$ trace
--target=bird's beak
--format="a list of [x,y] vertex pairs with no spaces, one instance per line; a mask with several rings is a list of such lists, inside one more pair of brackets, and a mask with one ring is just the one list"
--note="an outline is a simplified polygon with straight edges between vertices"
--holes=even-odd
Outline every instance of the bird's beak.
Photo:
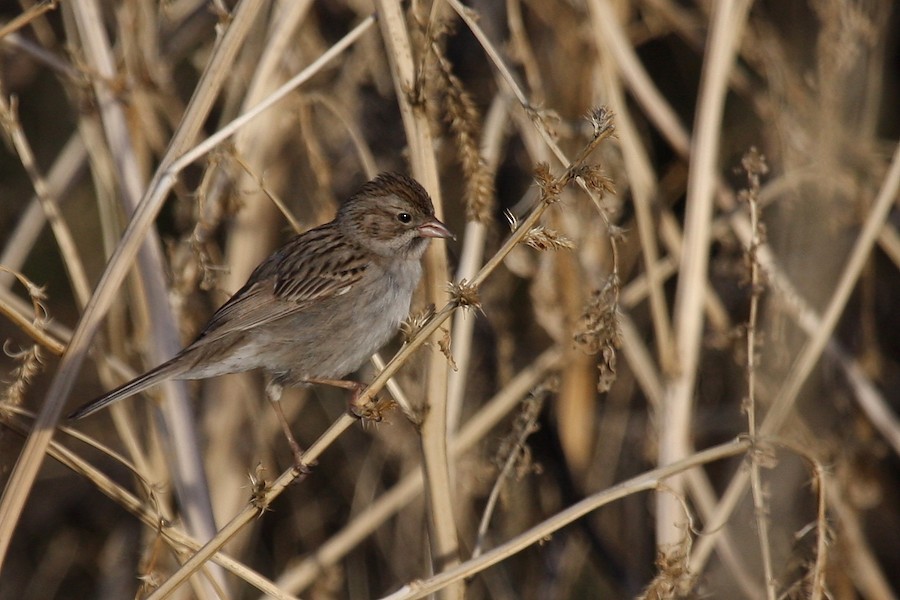
[[455,239],[455,235],[451,233],[447,227],[440,221],[435,218],[417,227],[420,237],[433,238],[450,238]]

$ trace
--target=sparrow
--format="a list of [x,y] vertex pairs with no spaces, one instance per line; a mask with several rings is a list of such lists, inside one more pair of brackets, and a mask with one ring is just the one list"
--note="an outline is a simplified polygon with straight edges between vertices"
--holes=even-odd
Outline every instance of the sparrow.
[[143,391],[167,379],[195,380],[258,369],[267,374],[266,394],[277,415],[297,465],[301,464],[302,450],[294,438],[280,403],[283,387],[322,384],[352,389],[351,411],[360,415],[356,401],[364,385],[344,379],[391,339],[409,313],[412,296],[422,274],[421,259],[430,239],[455,237],[436,216],[428,192],[415,180],[399,173],[382,173],[364,185],[341,206],[334,220],[293,237],[255,268],[245,284],[215,312],[194,340],[171,359],[77,409],[68,418],[79,419],[92,414],[110,404]]

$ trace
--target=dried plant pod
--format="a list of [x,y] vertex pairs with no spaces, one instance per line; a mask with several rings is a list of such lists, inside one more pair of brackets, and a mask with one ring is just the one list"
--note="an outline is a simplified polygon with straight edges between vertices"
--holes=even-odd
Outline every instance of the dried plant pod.
[[598,392],[607,392],[616,379],[617,351],[622,342],[622,334],[619,322],[618,304],[619,286],[617,279],[611,276],[602,288],[593,292],[582,317],[582,323],[574,337],[575,342],[587,353],[599,355],[598,368],[600,372],[597,385]]

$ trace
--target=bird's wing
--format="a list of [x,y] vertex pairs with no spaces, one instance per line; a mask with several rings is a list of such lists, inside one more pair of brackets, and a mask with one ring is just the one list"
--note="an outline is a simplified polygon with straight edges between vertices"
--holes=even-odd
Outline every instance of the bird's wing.
[[297,236],[259,265],[244,286],[217,310],[193,344],[206,343],[236,332],[247,331],[305,310],[311,306],[346,293],[361,280],[368,265],[356,252],[334,236],[329,224]]

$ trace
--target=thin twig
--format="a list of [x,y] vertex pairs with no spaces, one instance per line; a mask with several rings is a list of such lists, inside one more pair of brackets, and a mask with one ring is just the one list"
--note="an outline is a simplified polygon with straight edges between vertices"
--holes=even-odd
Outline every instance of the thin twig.
[[67,271],[78,304],[82,307],[86,304],[90,296],[90,285],[72,233],[59,211],[56,198],[52,196],[48,185],[39,170],[30,144],[22,128],[18,115],[18,103],[15,97],[10,98],[9,104],[0,94],[0,122],[9,135],[22,164],[31,181],[37,197],[41,204],[48,222],[59,246],[59,252]]
[[[323,570],[335,564],[393,515],[398,512],[422,492],[424,482],[421,470],[413,470],[322,545],[311,555],[279,578],[278,584],[283,588],[297,592],[311,585],[321,574]],[[546,350],[520,372],[461,427],[460,431],[450,440],[450,455],[456,462],[486,437],[521,401],[522,397],[542,382],[550,373],[559,367],[562,356],[560,348],[555,346]]]
[[[48,451],[50,456],[65,466],[91,482],[95,488],[138,518],[150,529],[158,532],[177,552],[198,550],[203,544],[179,529],[177,525],[166,520],[157,512],[160,508],[152,499],[152,486],[147,482],[142,482],[144,489],[151,494],[150,507],[147,500],[142,500],[118,484],[98,469],[58,442],[52,441]],[[275,584],[244,564],[223,553],[217,553],[212,560],[269,596],[286,600],[295,597],[286,593]],[[70,428],[60,428],[61,431],[95,447],[128,469],[141,480],[140,472],[124,458],[108,448],[99,445],[79,432]],[[30,429],[18,421],[6,419],[4,425],[24,437],[30,433]]]
[[[770,436],[776,434],[790,415],[802,387],[811,373],[828,343],[866,261],[900,190],[900,143],[895,149],[889,170],[885,177],[871,210],[865,221],[821,319],[818,329],[814,331],[796,359],[786,379],[772,401],[772,405],[760,428],[760,436]],[[702,537],[695,546],[691,564],[702,566],[709,557],[711,546],[715,541],[715,531],[725,523],[746,490],[747,476],[744,472],[739,472],[730,483],[715,512],[708,520],[710,535]]]
[[744,157],[742,163],[748,179],[748,187],[743,196],[748,208],[750,225],[753,233],[746,253],[749,270],[750,304],[748,320],[746,326],[746,349],[747,395],[743,409],[747,415],[749,436],[756,446],[750,453],[750,477],[757,529],[757,533],[763,565],[767,600],[776,600],[778,594],[772,565],[771,546],[769,539],[769,526],[767,494],[763,487],[761,473],[761,449],[757,428],[756,378],[757,372],[757,333],[759,305],[763,290],[758,255],[758,250],[762,243],[762,226],[759,213],[760,178],[768,171],[764,157],[753,148]]
[[48,0],[35,4],[0,27],[0,39],[26,26],[46,13],[58,9],[58,0]]
[[[429,355],[425,393],[427,413],[420,427],[424,469],[428,487],[429,538],[434,566],[437,571],[459,562],[459,550],[450,462],[447,455],[447,378],[449,370],[448,362],[441,353],[435,352]],[[440,190],[438,171],[431,126],[423,104],[415,101],[411,96],[422,73],[417,73],[408,29],[400,3],[393,0],[376,0],[380,27],[390,65],[392,78],[409,149],[412,172],[431,195],[438,218],[443,216],[444,208]],[[427,303],[437,306],[447,301],[446,283],[450,278],[445,245],[431,244],[425,256],[425,294]],[[463,597],[463,587],[457,585],[446,589],[442,597],[447,600]],[[452,314],[451,310],[444,316],[448,320]],[[439,342],[436,336],[431,342]]]
[[[113,302],[115,292],[130,269],[142,241],[163,201],[174,182],[174,175],[167,170],[173,156],[180,154],[202,125],[227,71],[221,67],[234,57],[250,25],[250,18],[234,19],[213,54],[209,67],[201,79],[201,85],[188,108],[181,126],[176,132],[155,179],[150,185],[123,238],[87,305],[48,390],[32,434],[28,438],[5,487],[0,503],[0,566],[4,564],[12,535],[53,433],[53,429],[76,379],[80,367],[87,355],[90,341],[100,324],[100,320]],[[254,14],[261,0],[242,0],[236,13]],[[217,74],[218,82],[210,82],[209,72]],[[99,18],[91,27],[97,27],[100,22]]]
[[[706,287],[714,192],[717,179],[716,170],[720,129],[728,86],[728,77],[750,6],[750,0],[727,0],[714,5],[701,85],[689,171],[684,231],[684,251],[681,256],[673,319],[676,335],[675,340],[679,363],[677,373],[667,384],[660,423],[658,460],[661,465],[690,453],[694,387],[698,369],[703,326],[703,301]],[[656,511],[657,544],[664,547],[678,543],[684,531],[681,509],[670,494],[659,495]],[[677,493],[683,489],[683,480],[677,478],[669,483]]]
[[672,477],[695,467],[741,454],[749,449],[750,441],[738,440],[716,446],[694,454],[672,464],[643,473],[601,492],[591,495],[512,539],[475,559],[469,560],[427,580],[410,583],[394,593],[384,597],[384,600],[413,600],[424,597],[454,581],[470,577],[535,544],[539,543],[560,529],[605,505],[638,492],[659,489],[660,484]]
[[528,399],[523,403],[522,412],[517,419],[517,424],[512,433],[515,437],[506,449],[508,454],[499,472],[489,495],[477,529],[475,546],[470,557],[475,559],[482,554],[488,529],[503,487],[512,475],[513,470],[523,459],[523,453],[525,453],[527,438],[538,429],[537,423],[543,404],[541,392]]
[[35,305],[34,301],[35,295],[30,291],[41,289],[22,275],[0,264],[0,272],[12,275],[28,290],[33,302],[33,308],[35,312],[30,321],[17,309],[0,298],[0,313],[7,318],[17,327],[25,333],[38,344],[44,347],[57,356],[62,355],[65,350],[65,345],[52,337],[42,327],[38,327],[35,323],[35,316],[43,311],[42,307]]
[[344,412],[304,453],[300,468],[293,467],[285,471],[270,485],[256,493],[250,502],[207,542],[146,599],[149,600],[161,600],[169,595],[216,554],[227,542],[262,513],[288,486],[304,476],[322,453],[334,443],[340,435],[356,422],[356,418]]

